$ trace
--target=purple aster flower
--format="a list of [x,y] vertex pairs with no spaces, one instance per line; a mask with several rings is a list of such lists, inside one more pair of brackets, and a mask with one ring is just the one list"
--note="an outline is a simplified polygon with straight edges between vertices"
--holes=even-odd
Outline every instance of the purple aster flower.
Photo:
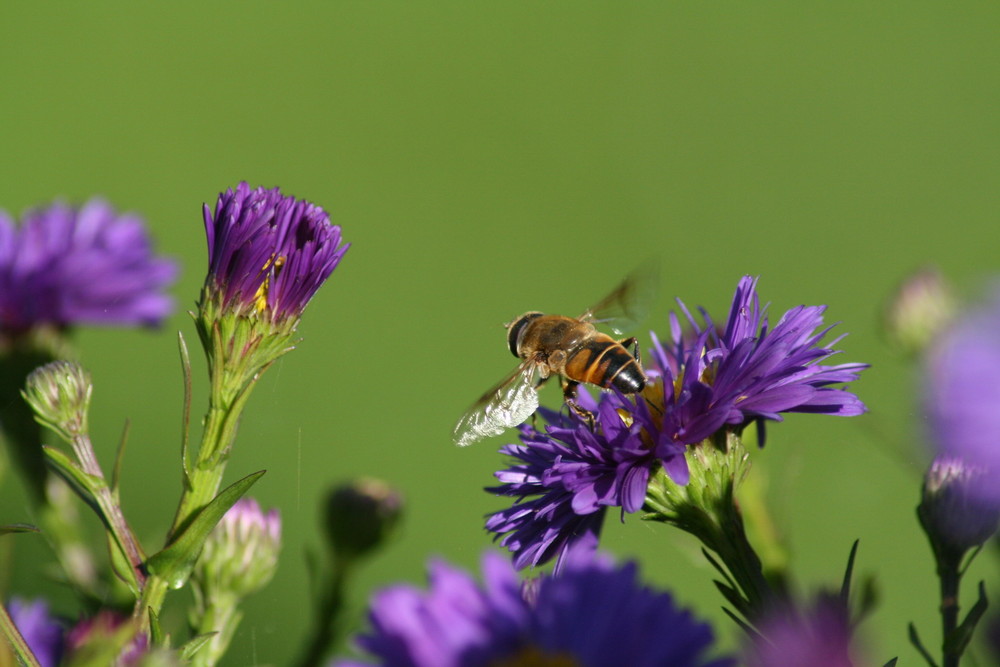
[[826,365],[819,363],[834,354],[833,344],[820,345],[828,329],[822,328],[823,307],[798,307],[787,312],[772,330],[756,294],[756,280],[745,276],[739,283],[726,324],[721,333],[703,310],[701,323],[680,303],[691,329],[686,335],[677,315],[670,314],[671,337],[667,345],[653,335],[652,365],[646,368],[650,381],[641,394],[601,393],[598,402],[581,393],[581,404],[593,414],[593,421],[540,410],[549,424],[544,433],[529,426],[520,427],[522,445],[508,445],[500,451],[515,459],[513,466],[496,474],[502,484],[486,490],[516,498],[514,506],[489,516],[486,529],[505,536],[500,543],[512,551],[518,567],[544,563],[584,537],[595,543],[606,506],[619,506],[624,514],[642,509],[650,477],[660,466],[674,483],[685,486],[689,480],[687,449],[728,431],[740,432],[749,422],[758,422],[763,443],[763,420],[781,420],[783,412],[809,412],[845,416],[861,415],[866,409],[855,395],[836,385],[854,380],[867,364]]
[[39,326],[63,328],[78,324],[129,325],[157,325],[173,310],[173,300],[162,291],[175,279],[177,268],[174,262],[153,254],[150,240],[141,219],[131,214],[120,215],[105,201],[94,198],[78,209],[59,203],[27,213],[18,225],[5,213],[0,210],[0,328],[7,336],[20,334]]
[[42,599],[31,602],[26,602],[14,597],[8,604],[9,616],[42,667],[56,667],[64,651],[64,629],[49,613],[47,605]]
[[617,568],[607,560],[573,555],[561,576],[540,578],[524,590],[509,562],[495,554],[483,558],[483,586],[478,585],[471,576],[441,561],[433,562],[429,569],[430,586],[427,592],[408,586],[395,586],[375,595],[369,615],[372,629],[357,642],[376,662],[337,661],[334,667],[357,667],[369,664],[391,667],[496,667],[504,665],[543,664],[594,667],[625,665],[636,667],[719,667],[732,664],[729,659],[710,659],[713,638],[711,628],[674,604],[670,595],[642,586],[637,580],[637,568],[633,563]]
[[707,331],[711,331],[705,353],[705,368],[699,368],[703,382],[710,386],[712,398],[705,403],[714,410],[726,405],[729,412],[724,422],[732,426],[741,427],[752,421],[757,423],[763,444],[763,420],[782,421],[781,413],[802,412],[857,417],[867,409],[857,396],[840,386],[855,380],[869,364],[851,363],[830,366],[819,363],[839,352],[832,348],[843,336],[825,345],[821,342],[832,327],[823,327],[824,306],[799,306],[788,310],[774,327],[770,329],[765,307],[761,309],[756,288],[757,280],[745,275],[738,285],[726,323],[720,335],[713,332],[710,320]]
[[487,529],[502,536],[500,543],[514,554],[514,563],[518,568],[544,563],[557,556],[561,557],[570,546],[583,543],[595,548],[607,506],[621,506],[624,512],[634,512],[641,508],[655,458],[638,436],[639,425],[626,426],[615,410],[621,399],[604,393],[598,405],[588,393],[581,392],[578,399],[580,405],[595,414],[594,430],[574,413],[564,415],[541,408],[540,413],[550,423],[545,434],[525,424],[520,427],[522,445],[506,445],[501,451],[516,461],[511,467],[495,474],[502,484],[486,490],[515,498],[515,505],[490,516],[486,523]]
[[341,243],[340,227],[331,223],[328,214],[319,206],[281,194],[279,189],[251,188],[242,181],[235,190],[230,189],[219,196],[214,214],[204,205],[204,217],[208,243],[209,270],[206,282],[206,292],[219,308],[242,315],[259,315],[266,312],[271,321],[297,319],[317,290],[335,269],[350,245]]

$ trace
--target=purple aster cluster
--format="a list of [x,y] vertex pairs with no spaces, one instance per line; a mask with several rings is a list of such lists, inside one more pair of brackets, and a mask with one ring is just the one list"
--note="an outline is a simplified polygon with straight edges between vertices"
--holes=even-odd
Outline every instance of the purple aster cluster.
[[337,266],[350,244],[341,244],[341,228],[331,223],[329,216],[322,208],[309,202],[282,195],[279,189],[250,188],[245,181],[219,195],[214,214],[204,205],[204,218],[208,242],[209,266],[206,289],[222,310],[235,312],[242,315],[267,313],[270,319],[278,321],[299,317],[311,298]]
[[372,630],[358,639],[359,646],[373,657],[374,662],[337,661],[334,667],[361,667],[372,664],[386,667],[498,667],[506,665],[578,665],[582,667],[625,665],[636,667],[720,667],[733,664],[730,660],[709,658],[713,640],[711,628],[675,605],[670,595],[639,584],[635,564],[617,567],[607,560],[580,553],[570,557],[561,576],[541,578],[523,587],[509,561],[495,554],[484,557],[482,586],[468,574],[443,562],[433,562],[429,569],[430,586],[427,591],[404,585],[389,588],[375,595],[369,615]]
[[758,425],[758,441],[763,445],[765,420],[781,421],[783,412],[802,412],[846,416],[861,415],[866,409],[863,403],[841,385],[855,380],[867,364],[826,365],[822,362],[837,352],[822,342],[830,327],[823,327],[824,306],[800,306],[787,311],[772,329],[757,296],[755,279],[746,276],[739,282],[725,326],[718,329],[703,310],[699,322],[681,302],[688,332],[674,313],[670,317],[671,338],[666,344],[654,335],[651,367],[646,369],[651,381],[640,395],[603,392],[596,402],[582,394],[580,400],[593,415],[592,422],[573,413],[566,415],[540,410],[548,424],[544,432],[527,425],[520,427],[522,444],[508,445],[502,451],[513,459],[511,467],[496,474],[502,485],[486,490],[515,498],[515,504],[488,517],[487,529],[501,536],[501,544],[513,552],[518,567],[542,564],[581,540],[595,541],[607,506],[621,507],[623,512],[634,512],[642,507],[649,478],[660,466],[675,483],[683,485],[689,481],[687,449],[726,430],[739,433],[752,422]]
[[0,329],[6,336],[16,336],[37,327],[64,328],[79,324],[128,325],[157,325],[173,311],[173,301],[163,290],[175,280],[178,268],[173,261],[154,255],[150,239],[141,219],[132,214],[119,214],[106,202],[94,198],[78,209],[60,203],[28,212],[18,224],[4,212],[0,210]]

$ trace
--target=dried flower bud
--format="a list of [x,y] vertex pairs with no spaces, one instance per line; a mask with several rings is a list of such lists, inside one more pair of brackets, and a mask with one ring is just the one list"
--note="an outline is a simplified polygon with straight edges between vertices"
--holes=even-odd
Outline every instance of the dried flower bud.
[[380,546],[398,523],[402,509],[402,497],[397,491],[381,480],[369,478],[361,478],[336,487],[328,495],[325,508],[325,522],[328,540],[337,554],[348,559],[363,556]]
[[77,436],[87,434],[87,417],[92,390],[91,376],[75,362],[56,361],[35,369],[28,377],[22,395],[34,411],[38,421],[56,432],[68,441]]
[[952,319],[955,313],[955,300],[947,283],[936,269],[924,268],[907,277],[897,288],[886,304],[884,315],[884,324],[887,335],[894,345],[908,353],[920,353]]

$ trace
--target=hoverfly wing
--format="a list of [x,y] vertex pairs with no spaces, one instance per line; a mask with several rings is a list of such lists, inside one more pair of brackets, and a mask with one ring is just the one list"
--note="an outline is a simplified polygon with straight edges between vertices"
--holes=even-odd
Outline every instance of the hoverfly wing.
[[659,285],[659,265],[652,261],[642,265],[631,273],[613,290],[600,301],[585,312],[579,319],[595,323],[604,324],[620,335],[635,328],[645,317],[655,299]]
[[527,420],[539,405],[539,398],[534,385],[535,363],[531,360],[526,360],[496,386],[487,392],[460,418],[453,431],[453,438],[457,446],[467,446],[479,440],[496,435]]

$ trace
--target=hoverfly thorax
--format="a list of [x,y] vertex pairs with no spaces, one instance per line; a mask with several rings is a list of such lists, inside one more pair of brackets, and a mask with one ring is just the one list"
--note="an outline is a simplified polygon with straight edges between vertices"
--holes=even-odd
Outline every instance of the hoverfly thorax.
[[508,326],[508,333],[507,338],[510,351],[515,357],[520,358],[519,350],[520,346],[519,342],[526,325],[531,321],[544,315],[541,312],[533,311],[524,314],[512,321]]

